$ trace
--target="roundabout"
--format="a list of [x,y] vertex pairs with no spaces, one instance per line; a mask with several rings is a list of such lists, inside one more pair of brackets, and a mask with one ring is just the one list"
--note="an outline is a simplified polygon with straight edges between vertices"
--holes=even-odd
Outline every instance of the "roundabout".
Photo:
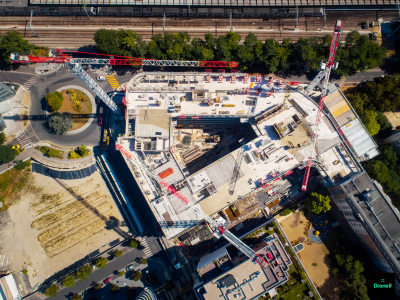
[[[30,106],[31,125],[38,138],[42,142],[48,142],[63,147],[75,147],[83,144],[87,146],[99,146],[101,138],[101,127],[94,121],[98,115],[102,115],[105,112],[102,105],[96,105],[95,100],[95,94],[87,89],[87,87],[80,79],[66,71],[64,72],[52,73],[45,76],[43,81],[39,81],[30,88],[31,101]],[[62,135],[58,135],[51,132],[46,125],[49,115],[47,107],[46,95],[55,91],[65,92],[70,89],[76,90],[82,92],[88,96],[89,100],[83,102],[89,113],[84,115],[86,116],[84,124],[78,124],[82,126],[74,126],[72,130]],[[64,101],[66,105],[60,112],[64,112],[70,108],[70,98],[65,98]],[[82,104],[82,109],[84,108]]]

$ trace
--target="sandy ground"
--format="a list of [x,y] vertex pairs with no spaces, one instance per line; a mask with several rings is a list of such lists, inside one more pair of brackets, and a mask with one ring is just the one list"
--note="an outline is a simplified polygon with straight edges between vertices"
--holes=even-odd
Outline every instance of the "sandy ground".
[[[337,299],[339,300],[337,286],[337,279],[330,274],[328,266],[329,260],[326,254],[328,251],[326,247],[322,244],[314,244],[316,243],[307,244],[307,236],[304,235],[304,230],[308,220],[302,215],[300,211],[297,212],[283,219],[282,221],[278,220],[290,241],[298,241],[303,243],[305,247],[298,255],[314,283],[318,289],[319,293],[326,299]],[[318,263],[317,267],[311,265],[314,263]],[[299,223],[303,220],[303,224]]]
[[398,128],[396,127],[400,126],[400,112],[387,112],[383,113],[385,114],[390,122],[394,128]]
[[11,206],[8,212],[9,222],[0,230],[0,265],[1,269],[17,272],[27,267],[30,282],[33,286],[98,249],[102,252],[109,247],[109,243],[123,238],[128,230],[101,176],[96,172],[89,177],[76,180],[58,180],[39,174],[34,173],[23,194],[20,201]]

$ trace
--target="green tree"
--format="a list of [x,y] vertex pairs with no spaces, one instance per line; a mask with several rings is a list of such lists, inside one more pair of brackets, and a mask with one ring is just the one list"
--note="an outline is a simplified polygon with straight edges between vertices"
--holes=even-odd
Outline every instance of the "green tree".
[[48,93],[45,97],[46,100],[48,104],[50,111],[55,111],[61,108],[63,100],[63,95],[59,92],[55,91],[54,93]]
[[101,289],[102,287],[102,283],[97,283],[95,287],[95,291],[96,289],[97,291]]
[[124,275],[125,273],[125,271],[120,271],[119,274],[120,277]]
[[383,131],[381,130],[391,129],[392,127],[392,125],[388,119],[387,116],[380,112],[376,112],[378,113],[376,120],[380,126],[380,130]]
[[369,111],[365,111],[363,115],[361,117],[362,121],[363,121],[366,128],[370,134],[372,136],[376,135],[379,131],[380,130],[380,126],[378,122],[377,121],[378,113],[375,111],[367,110]]
[[6,137],[5,133],[3,132],[1,132],[0,135],[0,145],[3,145],[5,143]]
[[72,274],[70,275],[69,275],[64,278],[63,277],[62,285],[65,287],[71,287],[75,286],[76,278],[76,276]]
[[306,198],[305,203],[307,210],[317,214],[325,213],[331,209],[330,200],[329,196],[324,196],[317,193],[313,192],[310,196]]
[[114,295],[118,294],[120,290],[120,287],[118,285],[114,284],[111,286],[111,293]]
[[52,114],[51,114],[49,122],[49,127],[54,133],[62,135],[64,133],[71,130],[73,124],[72,115],[71,113],[63,112],[65,113],[60,113],[56,111]]
[[86,265],[84,266],[78,270],[76,274],[77,278],[79,278],[81,282],[82,281],[85,279],[86,279],[92,274],[93,270],[93,266],[91,265]]
[[140,245],[140,241],[135,239],[132,239],[130,242],[129,246],[132,248],[138,248]]
[[99,258],[95,261],[95,264],[98,269],[99,268],[104,268],[105,270],[107,262],[107,258],[101,258],[103,257]]
[[57,285],[53,284],[51,284],[45,291],[44,293],[46,297],[55,297],[58,293],[60,289],[61,288]]
[[13,53],[26,54],[30,54],[31,50],[37,46],[31,44],[26,40],[25,40],[18,31],[10,31],[3,35],[0,41],[0,57],[1,61],[8,63],[10,62],[10,54]]
[[72,300],[82,300],[82,295],[76,294],[75,293],[72,297]]
[[281,212],[282,217],[283,216],[286,216],[290,214],[291,213],[293,212],[288,208],[287,208],[285,209]]
[[113,255],[117,258],[123,255],[123,250],[116,250]]
[[17,150],[16,149],[12,149],[13,146],[11,145],[0,145],[0,163],[8,163],[14,160],[17,155],[19,154]]
[[175,289],[175,285],[174,281],[170,280],[166,280],[165,284],[164,285],[164,289],[167,291],[171,291]]
[[379,149],[381,153],[380,158],[381,156],[381,161],[390,169],[395,169],[397,165],[398,159],[397,154],[394,147],[392,145],[386,144],[381,144],[379,147]]
[[135,281],[136,282],[140,280],[143,276],[141,272],[138,270],[134,270],[131,275],[131,279]]
[[117,55],[120,55],[119,42],[119,37],[116,31],[114,30],[104,29],[100,29],[95,32],[94,37],[95,38],[93,38],[96,44],[97,52],[101,53]]

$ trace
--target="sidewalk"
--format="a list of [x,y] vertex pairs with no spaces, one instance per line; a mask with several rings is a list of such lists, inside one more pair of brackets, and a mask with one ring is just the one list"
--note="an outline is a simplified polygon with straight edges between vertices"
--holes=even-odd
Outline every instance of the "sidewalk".
[[[45,156],[42,152],[33,148],[28,148],[14,159],[17,160],[23,160],[32,159],[42,164],[51,168],[60,169],[80,169],[85,167],[95,162],[94,154],[93,153],[93,149],[91,149],[91,153],[87,156],[83,158],[77,159],[68,159],[69,150],[63,149],[65,152],[64,159],[58,159]],[[0,174],[12,168],[16,165],[14,162],[11,162],[6,164],[0,165]],[[48,146],[53,148],[57,148],[48,144],[42,144],[38,146]]]

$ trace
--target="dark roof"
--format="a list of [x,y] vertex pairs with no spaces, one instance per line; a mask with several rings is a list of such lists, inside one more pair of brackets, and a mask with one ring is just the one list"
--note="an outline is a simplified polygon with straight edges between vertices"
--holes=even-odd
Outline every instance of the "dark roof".
[[399,277],[400,275],[400,267],[399,263],[400,259],[400,218],[398,210],[394,208],[389,197],[384,193],[382,188],[379,183],[371,179],[366,172],[342,184],[350,198],[352,206],[359,214],[358,218],[361,216],[364,225],[380,248],[387,260],[392,266]]
[[233,275],[229,274],[220,280],[219,281],[220,286],[226,288],[228,288],[233,285],[234,286],[237,282]]

